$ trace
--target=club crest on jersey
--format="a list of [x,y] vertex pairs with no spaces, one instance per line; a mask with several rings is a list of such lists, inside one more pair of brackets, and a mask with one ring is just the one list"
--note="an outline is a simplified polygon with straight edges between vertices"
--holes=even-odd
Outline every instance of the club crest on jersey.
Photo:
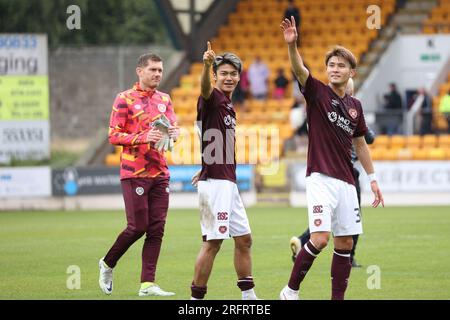
[[219,228],[219,232],[223,234],[227,231],[227,227],[225,226],[220,226]]
[[159,112],[163,113],[166,112],[166,105],[161,103],[157,105]]
[[136,191],[136,195],[137,193],[140,197],[144,192],[144,188],[142,187],[137,187],[135,191]]
[[350,108],[348,111],[350,116],[354,119],[356,119],[358,115],[357,110],[353,108]]
[[314,224],[317,228],[318,227],[322,224],[322,220],[320,219],[316,219],[314,220]]
[[328,117],[331,122],[335,122],[337,119],[337,113],[333,111],[334,112],[328,112]]
[[335,107],[339,105],[339,101],[338,101],[334,99],[332,99],[331,102],[331,104]]

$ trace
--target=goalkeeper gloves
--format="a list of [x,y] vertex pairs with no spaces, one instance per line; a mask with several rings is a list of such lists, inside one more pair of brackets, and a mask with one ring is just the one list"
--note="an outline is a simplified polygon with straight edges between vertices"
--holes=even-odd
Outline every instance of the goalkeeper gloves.
[[159,141],[155,143],[155,148],[159,151],[168,151],[166,150],[172,151],[174,144],[174,143],[173,139],[169,137],[169,135],[168,130],[171,125],[170,122],[164,114],[160,117],[152,122],[152,126],[156,128],[160,131],[161,131],[163,136]]

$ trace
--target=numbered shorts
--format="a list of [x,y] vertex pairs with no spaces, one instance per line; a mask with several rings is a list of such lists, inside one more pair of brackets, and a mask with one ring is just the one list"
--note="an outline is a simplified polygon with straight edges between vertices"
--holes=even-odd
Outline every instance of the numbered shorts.
[[231,237],[246,235],[251,233],[247,214],[238,191],[237,185],[231,181],[219,179],[208,179],[205,181],[198,181],[198,187],[201,230],[204,241],[219,239],[227,239]]
[[309,228],[311,233],[320,231],[333,232],[333,236],[346,236],[360,234],[362,233],[362,224],[357,196],[356,187],[344,181],[319,173],[313,173],[306,178],[306,191],[308,207]]

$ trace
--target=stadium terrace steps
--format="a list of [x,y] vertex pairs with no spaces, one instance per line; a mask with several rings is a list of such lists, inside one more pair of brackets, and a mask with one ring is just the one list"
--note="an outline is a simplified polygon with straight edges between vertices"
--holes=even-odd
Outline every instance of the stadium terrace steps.
[[398,31],[404,34],[414,34],[421,33],[422,31],[424,21],[427,19],[433,9],[438,3],[436,0],[410,0],[406,2],[404,7],[399,9],[394,19],[394,23],[396,24]]

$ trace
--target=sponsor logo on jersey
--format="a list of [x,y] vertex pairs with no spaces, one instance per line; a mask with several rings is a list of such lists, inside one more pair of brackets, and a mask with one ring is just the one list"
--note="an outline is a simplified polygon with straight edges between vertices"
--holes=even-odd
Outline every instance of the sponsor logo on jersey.
[[220,226],[219,228],[219,232],[223,234],[227,231],[227,227],[225,226]]
[[348,111],[350,116],[354,119],[356,119],[358,115],[357,110],[353,108],[350,108]]
[[136,191],[136,195],[137,193],[140,197],[144,192],[144,188],[142,187],[137,187],[135,191]]
[[344,117],[339,115],[335,112],[334,111],[332,112],[328,112],[328,117],[330,121],[330,122],[335,123],[336,121],[336,126],[339,127],[348,133],[353,136],[354,131],[355,130],[351,128],[351,121]]
[[318,214],[323,213],[323,206],[321,205],[317,205],[313,206],[313,212],[314,214]]
[[218,212],[217,217],[217,218],[219,221],[223,221],[228,220],[228,213],[226,212]]
[[322,220],[320,219],[316,219],[314,220],[314,224],[317,228],[318,227],[322,224]]
[[166,112],[166,105],[164,104],[159,103],[157,107],[158,107],[159,112],[163,113]]
[[337,120],[337,113],[333,111],[334,112],[328,112],[328,116],[329,120],[333,123]]

